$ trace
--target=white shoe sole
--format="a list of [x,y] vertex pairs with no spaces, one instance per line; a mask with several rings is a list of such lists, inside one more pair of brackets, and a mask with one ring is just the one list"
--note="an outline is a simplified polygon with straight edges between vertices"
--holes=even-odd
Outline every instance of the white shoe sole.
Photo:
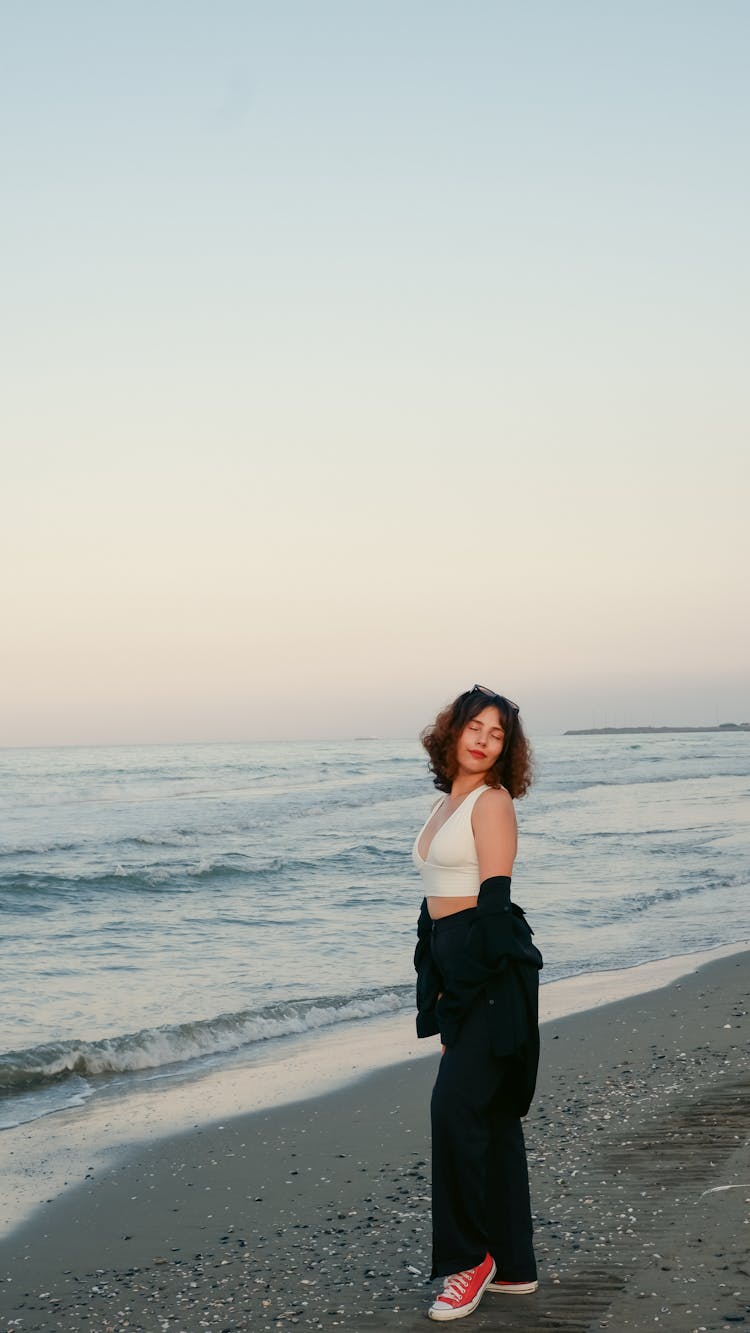
[[446,1306],[444,1310],[436,1309],[435,1304],[428,1309],[428,1317],[437,1321],[447,1321],[461,1318],[470,1315],[477,1307],[488,1288],[497,1269],[494,1264],[492,1272],[485,1283],[476,1295],[470,1304],[454,1309]]
[[507,1284],[502,1285],[494,1282],[488,1284],[487,1290],[496,1293],[514,1295],[528,1294],[532,1293],[538,1289],[538,1281],[533,1281],[535,1282]]

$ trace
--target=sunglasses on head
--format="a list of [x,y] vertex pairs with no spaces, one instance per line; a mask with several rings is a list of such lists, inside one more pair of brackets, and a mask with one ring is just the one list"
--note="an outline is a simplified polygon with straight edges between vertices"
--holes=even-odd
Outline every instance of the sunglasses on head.
[[507,711],[516,715],[520,712],[519,705],[508,698],[487,687],[475,683],[470,692],[470,694],[478,693],[488,697],[489,699],[497,701],[501,703]]

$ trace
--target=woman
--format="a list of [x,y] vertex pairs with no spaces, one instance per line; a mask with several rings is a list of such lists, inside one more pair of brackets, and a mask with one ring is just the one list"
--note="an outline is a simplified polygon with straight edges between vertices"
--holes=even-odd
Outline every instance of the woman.
[[413,859],[422,876],[424,892],[415,957],[419,1037],[441,1032],[443,1053],[432,1097],[433,1277],[445,1278],[443,1290],[427,1312],[435,1320],[457,1319],[473,1312],[486,1290],[515,1294],[535,1291],[537,1284],[525,1149],[520,1117],[526,1114],[533,1096],[538,1058],[538,975],[542,959],[522,910],[510,901],[510,879],[517,846],[517,828],[513,800],[525,794],[531,782],[531,757],[516,703],[477,684],[442,711],[421,737],[441,797],[414,841]]

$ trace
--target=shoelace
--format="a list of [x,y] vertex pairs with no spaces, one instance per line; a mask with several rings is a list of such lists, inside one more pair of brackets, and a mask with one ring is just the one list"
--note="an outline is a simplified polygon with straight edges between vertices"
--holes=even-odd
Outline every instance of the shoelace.
[[444,1289],[439,1299],[450,1301],[460,1301],[463,1297],[465,1293],[475,1269],[462,1271],[447,1278],[444,1283]]

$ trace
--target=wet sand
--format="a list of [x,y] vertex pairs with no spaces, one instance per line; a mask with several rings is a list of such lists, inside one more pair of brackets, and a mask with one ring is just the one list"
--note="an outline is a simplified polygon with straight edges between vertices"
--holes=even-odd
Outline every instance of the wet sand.
[[[0,1245],[0,1329],[196,1333],[200,1330],[357,1329],[426,1329],[430,1240],[428,1106],[438,1055],[395,1065],[326,1095],[132,1148],[44,1208]],[[750,952],[716,960],[662,989],[544,1024],[539,1090],[526,1123],[541,1288],[531,1297],[488,1296],[463,1328],[534,1333],[661,1329],[685,1333],[750,1327]]]

